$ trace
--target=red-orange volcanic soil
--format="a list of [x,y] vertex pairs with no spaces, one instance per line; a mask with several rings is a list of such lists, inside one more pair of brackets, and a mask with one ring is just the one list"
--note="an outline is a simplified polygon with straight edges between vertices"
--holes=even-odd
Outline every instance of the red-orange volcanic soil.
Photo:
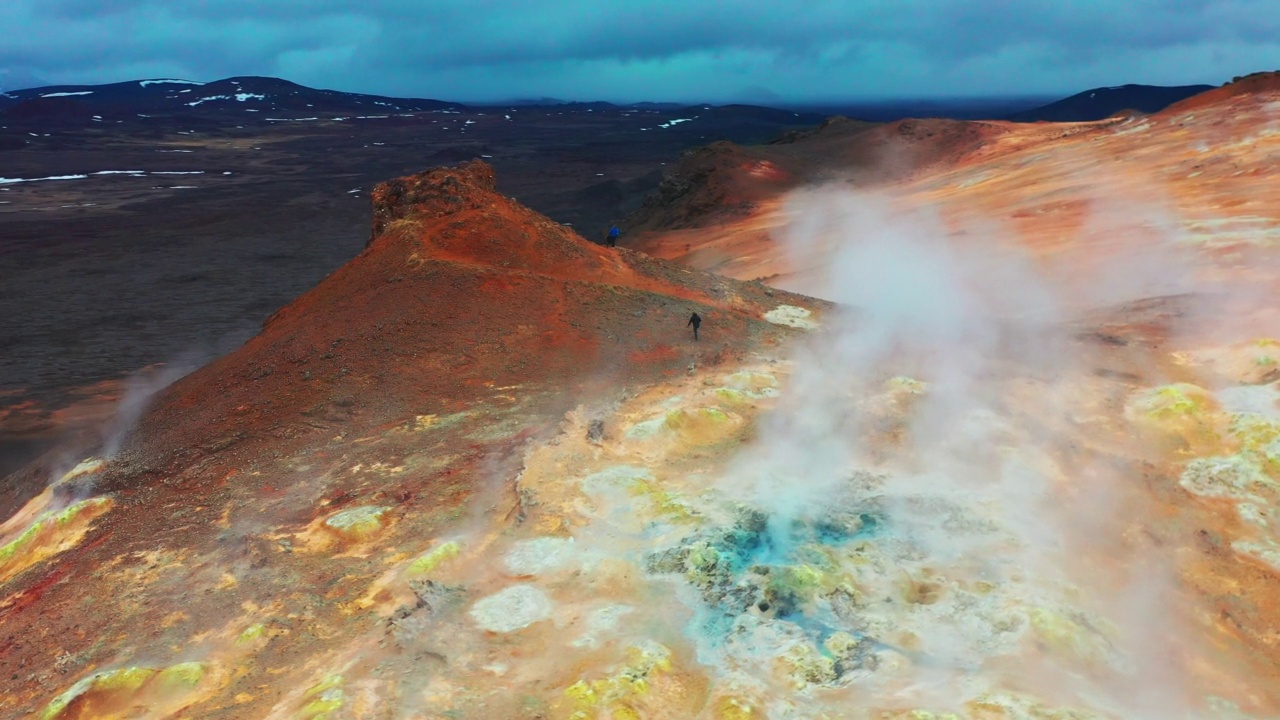
[[[0,526],[0,715],[45,718],[668,718],[1063,719],[1275,717],[1280,702],[1280,324],[1271,309],[1269,256],[1280,233],[1280,201],[1265,175],[1280,148],[1280,95],[1267,79],[1250,79],[1154,115],[1065,125],[921,120],[877,126],[841,119],[764,147],[711,146],[688,154],[629,226],[641,234],[632,248],[604,248],[496,193],[492,168],[479,161],[389,181],[374,189],[372,234],[364,252],[268,320],[257,338],[164,390],[112,457],[23,471],[28,487],[45,470],[53,481]],[[693,310],[705,319],[698,342],[685,325]]]
[[[1280,149],[1280,79],[1274,73],[1254,75],[1177,104],[1153,116],[1119,117],[1091,123],[1040,123],[909,121],[871,128],[852,122],[833,122],[811,134],[796,136],[791,144],[739,148],[726,144],[688,155],[663,185],[666,203],[642,210],[633,220],[644,231],[632,246],[651,254],[742,279],[769,278],[772,285],[830,297],[818,278],[841,240],[827,237],[801,255],[787,250],[784,236],[792,216],[784,205],[786,191],[809,186],[877,190],[876,202],[935,209],[955,234],[993,232],[1012,240],[1062,271],[1103,264],[1113,254],[1157,236],[1183,244],[1203,246],[1228,261],[1245,258],[1280,240],[1277,187],[1265,180]],[[724,198],[722,204],[702,200]]]
[[[381,620],[345,617],[381,571],[382,561],[366,556],[320,557],[290,550],[278,533],[353,506],[385,506],[390,538],[430,538],[471,502],[504,515],[520,506],[513,484],[524,444],[552,432],[579,403],[621,397],[634,385],[728,362],[756,349],[775,347],[794,331],[761,318],[781,302],[818,309],[820,302],[666,263],[629,250],[602,247],[494,192],[493,170],[478,161],[386,182],[374,191],[373,235],[367,250],[271,318],[246,346],[174,384],[159,397],[119,455],[102,470],[91,491],[72,477],[15,520],[31,519],[39,508],[63,508],[89,494],[110,498],[111,510],[54,561],[24,567],[0,562],[0,677],[5,678],[0,714],[19,717],[38,710],[80,677],[106,665],[142,663],[189,652],[250,607],[289,607],[289,631],[258,658],[258,670],[223,679],[215,698],[184,711],[199,716],[263,717],[296,672],[311,643],[355,636]],[[17,539],[16,554],[49,538],[22,536],[20,523],[3,541]],[[684,325],[693,310],[706,320],[698,343]]]
[[[420,415],[457,412],[519,387],[522,399],[550,393],[563,409],[595,383],[640,380],[674,374],[710,357],[742,351],[744,341],[778,342],[778,335],[759,317],[783,300],[764,288],[685,269],[633,252],[608,250],[494,192],[492,169],[477,160],[453,170],[436,170],[383,184],[374,190],[373,238],[366,251],[268,320],[262,333],[236,353],[213,364],[166,393],[140,429],[135,445],[142,456],[152,447],[193,449],[204,442],[269,442],[280,452],[280,440],[323,432],[362,433]],[[685,320],[695,310],[708,319],[708,331],[696,346],[685,335]]]
[[[1251,348],[1270,348],[1279,329],[1273,300],[1280,288],[1275,252],[1280,243],[1280,187],[1268,179],[1280,154],[1280,74],[1264,72],[1189,99],[1154,115],[1118,117],[1091,123],[1037,123],[912,121],[876,128],[836,122],[786,144],[740,148],[726,144],[686,156],[663,185],[672,204],[654,204],[633,219],[645,232],[632,246],[651,254],[740,279],[752,279],[838,301],[848,295],[840,275],[830,272],[846,250],[877,236],[903,231],[898,219],[926,207],[949,244],[981,258],[1016,249],[1063,290],[1060,305],[1099,346],[1097,373],[1121,380],[1135,394],[1158,384],[1170,396],[1173,381],[1234,392],[1243,387],[1268,397],[1277,379],[1265,350],[1249,360]],[[1198,422],[1230,447],[1191,448],[1147,458],[1144,481],[1161,513],[1199,534],[1199,543],[1178,549],[1181,582],[1209,603],[1201,622],[1214,626],[1215,643],[1247,648],[1254,668],[1273,688],[1280,677],[1280,554],[1261,553],[1275,538],[1274,528],[1247,520],[1256,509],[1238,491],[1197,487],[1189,475],[1217,462],[1236,462],[1240,438],[1216,423],[1243,417],[1238,410]],[[794,223],[815,209],[875,218],[795,240]],[[1173,294],[1088,315],[1083,313],[1118,301]],[[1270,418],[1277,407],[1268,399],[1262,406]],[[860,173],[860,162],[869,162],[877,172]],[[1181,406],[1193,415],[1199,399]]]

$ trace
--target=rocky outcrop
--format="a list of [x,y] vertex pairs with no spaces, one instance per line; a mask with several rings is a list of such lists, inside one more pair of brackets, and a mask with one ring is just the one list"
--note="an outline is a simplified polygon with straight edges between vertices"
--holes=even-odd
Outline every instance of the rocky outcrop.
[[134,454],[183,452],[193,458],[236,443],[272,440],[268,427],[309,425],[373,427],[474,399],[484,384],[570,387],[600,367],[635,378],[676,371],[692,361],[695,347],[655,355],[653,363],[625,363],[626,356],[680,343],[686,318],[694,310],[714,318],[718,338],[731,344],[777,331],[763,316],[786,299],[767,295],[764,287],[691,271],[626,250],[603,248],[496,192],[493,169],[479,160],[382,183],[373,191],[373,240],[362,254],[267,320],[263,332],[240,349],[175,384],[160,397],[128,448]]
[[1258,72],[1236,77],[1230,82],[1220,87],[1208,90],[1171,105],[1164,110],[1162,114],[1174,114],[1207,107],[1241,97],[1280,92],[1280,71]]
[[414,175],[391,180],[378,184],[372,192],[372,224],[370,242],[382,235],[393,222],[407,218],[424,219],[459,212],[465,209],[480,209],[496,190],[496,180],[492,167],[477,159],[452,168],[437,168]]
[[754,150],[724,140],[684,153],[676,167],[665,175],[657,190],[646,198],[642,206],[624,222],[631,232],[703,226],[714,222],[749,215],[756,201],[766,196],[747,173],[760,159]]

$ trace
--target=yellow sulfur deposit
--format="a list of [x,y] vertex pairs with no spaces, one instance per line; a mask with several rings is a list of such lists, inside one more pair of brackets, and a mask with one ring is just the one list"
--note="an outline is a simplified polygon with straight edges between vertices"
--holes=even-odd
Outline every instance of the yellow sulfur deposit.
[[802,689],[809,685],[819,685],[831,683],[837,678],[835,663],[833,659],[822,654],[812,646],[802,643],[794,645],[783,653],[777,660],[779,667],[790,680],[796,689]]
[[338,512],[328,518],[324,522],[324,527],[333,533],[349,540],[356,541],[364,540],[381,531],[385,525],[384,515],[390,509],[385,507],[371,506],[361,506]]
[[443,543],[420,556],[410,564],[408,571],[410,575],[424,575],[429,573],[441,564],[458,556],[461,549],[459,543],[450,541]]
[[44,513],[37,518],[18,536],[0,548],[0,581],[5,580],[27,568],[68,549],[76,544],[88,530],[91,521],[109,510],[113,503],[107,496],[80,501],[60,511]]
[[256,644],[265,638],[265,626],[260,623],[248,626],[237,638],[235,643],[239,646],[248,646]]
[[604,717],[621,718],[639,718],[644,717],[635,707],[650,690],[650,678],[671,671],[671,653],[666,647],[656,643],[629,647],[626,652],[626,662],[619,671],[607,677],[592,681],[580,680],[567,687],[563,694],[570,704],[571,712],[568,716],[571,720],[593,720]]
[[100,672],[81,680],[49,703],[40,716],[44,720],[66,717],[68,712],[78,707],[82,709],[76,716],[108,716],[114,716],[117,711],[139,703],[164,705],[176,702],[181,703],[194,692],[206,676],[206,666],[198,662],[186,662],[160,669],[133,666]]
[[1099,630],[1100,620],[1086,619],[1079,613],[1068,614],[1044,607],[1035,607],[1028,612],[1028,619],[1035,637],[1052,653],[1087,664],[1104,663],[1109,659],[1109,639]]
[[1204,388],[1185,383],[1177,383],[1140,392],[1130,399],[1125,411],[1127,419],[1152,440],[1168,449],[1184,453],[1202,453],[1218,446],[1221,441],[1220,427],[1225,419],[1215,398]]
[[753,703],[743,698],[735,696],[724,696],[715,701],[713,708],[713,719],[718,720],[757,720],[763,716],[758,707]]
[[308,689],[304,696],[307,701],[296,717],[300,720],[326,720],[345,704],[345,695],[343,689],[344,679],[342,675],[334,674],[326,677],[314,686]]
[[636,479],[630,486],[631,493],[635,496],[646,499],[650,502],[655,514],[675,521],[691,521],[697,518],[699,514],[697,510],[677,493],[663,489],[656,482],[645,479]]

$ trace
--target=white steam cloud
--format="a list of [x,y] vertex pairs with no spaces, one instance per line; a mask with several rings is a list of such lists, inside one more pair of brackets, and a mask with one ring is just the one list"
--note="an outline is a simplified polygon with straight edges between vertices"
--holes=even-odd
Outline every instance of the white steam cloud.
[[[58,450],[60,459],[49,467],[49,483],[57,489],[62,504],[83,499],[92,493],[93,478],[102,466],[116,458],[127,439],[156,395],[173,383],[205,364],[213,355],[206,353],[191,352],[178,357],[174,361],[146,368],[131,375],[123,383],[120,396],[111,415],[95,427],[90,428],[84,436]],[[60,481],[70,473],[76,476],[73,482],[65,483]],[[77,468],[94,467],[92,472],[81,473]]]
[[[1114,465],[1076,450],[1079,393],[1092,379],[1089,354],[1065,330],[1064,282],[1041,275],[1032,259],[990,228],[952,240],[940,219],[921,209],[898,210],[893,196],[820,189],[796,194],[789,207],[793,221],[782,241],[800,266],[832,247],[822,294],[844,306],[796,356],[793,373],[775,411],[762,420],[757,443],[742,454],[722,484],[724,490],[769,513],[773,546],[787,550],[787,528],[845,505],[880,508],[887,517],[883,560],[908,576],[939,576],[943,583],[989,583],[997,588],[990,596],[897,610],[869,607],[864,620],[888,633],[907,625],[919,636],[920,660],[913,680],[866,687],[881,701],[930,702],[951,711],[983,694],[1019,688],[1068,706],[1091,707],[1133,718],[1194,717],[1176,690],[1181,683],[1173,639],[1180,635],[1171,613],[1155,612],[1170,602],[1172,576],[1149,550],[1117,549],[1115,509],[1139,512]],[[1010,661],[1026,652],[999,628],[1018,612],[1052,642],[1056,622],[1094,637],[1097,646],[1078,645],[1079,663],[1044,658]],[[1117,265],[1087,306],[1182,289],[1186,275],[1159,273],[1138,261],[1131,276]],[[1090,551],[1108,547],[1121,570],[1105,574],[1077,567],[1087,537]],[[1101,663],[1115,671],[1105,677],[1081,669]],[[1156,243],[1132,256],[1140,259],[1161,256]]]
[[102,458],[109,460],[117,455],[128,435],[136,426],[142,415],[155,395],[173,383],[205,364],[209,358],[191,354],[150,370],[135,374],[126,381],[121,398],[112,417],[102,428],[103,445]]

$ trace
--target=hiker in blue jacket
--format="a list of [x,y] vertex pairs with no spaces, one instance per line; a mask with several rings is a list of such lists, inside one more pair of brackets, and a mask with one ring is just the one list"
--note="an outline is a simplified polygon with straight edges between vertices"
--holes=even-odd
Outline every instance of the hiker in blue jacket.
[[607,245],[610,247],[615,247],[620,233],[618,226],[611,226],[608,232],[607,241]]

